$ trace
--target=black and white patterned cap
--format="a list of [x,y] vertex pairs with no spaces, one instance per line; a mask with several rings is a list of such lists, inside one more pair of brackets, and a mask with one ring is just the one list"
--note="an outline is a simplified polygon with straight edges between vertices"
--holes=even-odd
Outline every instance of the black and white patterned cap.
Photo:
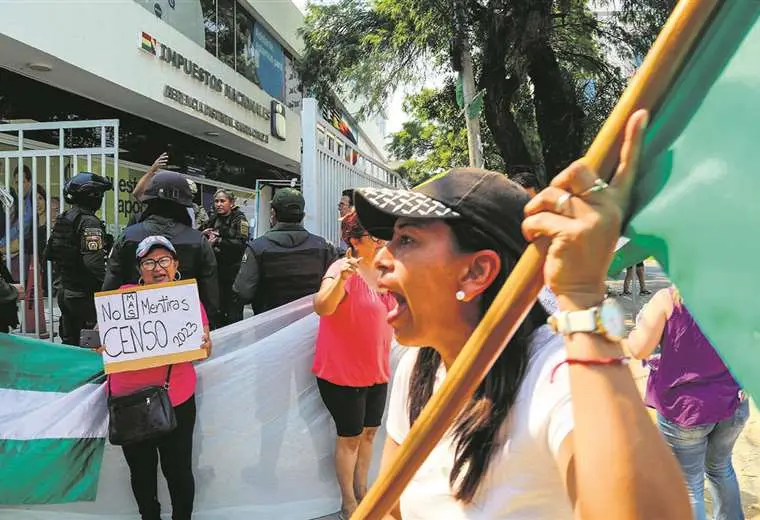
[[453,218],[460,217],[459,214],[444,204],[419,192],[384,188],[365,188],[360,191],[368,203],[377,209],[399,217],[426,218]]
[[524,206],[530,198],[526,191],[500,173],[474,168],[456,168],[444,174],[438,175],[411,190],[395,190],[384,188],[360,188],[355,191],[355,207],[360,221],[370,234],[389,241],[392,237],[395,221],[399,218],[424,219],[462,219],[482,230],[519,256],[527,244],[521,232]]

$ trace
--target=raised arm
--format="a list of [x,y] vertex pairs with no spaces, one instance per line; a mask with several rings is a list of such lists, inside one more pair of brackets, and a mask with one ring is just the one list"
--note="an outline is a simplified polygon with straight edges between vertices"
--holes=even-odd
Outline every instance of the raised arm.
[[168,163],[168,155],[165,151],[156,159],[150,168],[138,181],[132,193],[133,196],[140,202],[144,193],[152,178],[159,169],[165,167]]
[[346,258],[339,260],[330,267],[323,279],[319,290],[314,297],[314,310],[319,316],[324,316],[333,314],[346,294],[346,283],[356,272],[358,268],[358,259],[351,258],[349,254]]
[[[575,332],[565,337],[569,369],[569,374],[575,425],[563,470],[569,473],[566,479],[569,497],[574,498],[576,513],[585,520],[609,520],[647,519],[690,520],[692,514],[680,467],[646,411],[629,369],[620,360],[625,355],[620,341],[610,341],[600,333]],[[591,186],[600,186],[597,175],[579,160],[554,178],[550,186],[528,203],[523,228],[528,239],[537,240],[548,249],[543,278],[558,297],[560,311],[585,310],[600,304],[604,300],[606,271],[609,266],[632,184],[647,115],[645,111],[638,111],[628,122],[618,170],[609,187],[588,191]]]

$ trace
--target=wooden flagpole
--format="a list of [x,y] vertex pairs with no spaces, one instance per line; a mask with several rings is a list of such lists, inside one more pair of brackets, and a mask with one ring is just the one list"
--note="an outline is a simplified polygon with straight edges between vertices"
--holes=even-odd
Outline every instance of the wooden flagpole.
[[[431,398],[414,424],[392,463],[379,477],[353,515],[351,520],[379,520],[394,507],[407,484],[459,414],[517,329],[534,303],[543,284],[542,271],[544,259],[536,246],[530,245],[518,262],[483,319],[470,338],[449,371],[441,387]],[[721,0],[680,0],[639,69],[600,131],[584,157],[585,162],[602,177],[609,178],[617,164],[626,123],[631,113],[643,108],[653,111],[658,107],[714,12]]]

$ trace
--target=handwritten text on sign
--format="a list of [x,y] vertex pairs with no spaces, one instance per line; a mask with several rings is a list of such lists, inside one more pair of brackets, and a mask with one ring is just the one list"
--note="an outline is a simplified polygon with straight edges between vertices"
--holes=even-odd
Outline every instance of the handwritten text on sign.
[[106,373],[126,371],[204,358],[207,354],[202,348],[204,331],[201,319],[199,297],[195,279],[164,284],[134,287],[111,291],[96,293],[95,300],[100,335],[104,348],[103,356]]

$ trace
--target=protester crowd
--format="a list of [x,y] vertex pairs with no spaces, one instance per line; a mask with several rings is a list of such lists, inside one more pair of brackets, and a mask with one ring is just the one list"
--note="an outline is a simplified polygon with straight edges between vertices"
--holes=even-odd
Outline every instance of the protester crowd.
[[[366,495],[373,445],[379,426],[386,426],[382,466],[387,468],[529,243],[535,240],[547,253],[543,293],[453,424],[409,483],[388,519],[629,518],[705,519],[704,477],[714,498],[714,519],[743,519],[740,494],[730,454],[750,412],[746,397],[691,315],[675,287],[657,293],[641,313],[635,330],[625,339],[621,314],[604,285],[635,169],[647,114],[639,111],[629,120],[619,171],[608,184],[581,163],[573,163],[544,187],[530,171],[509,175],[472,168],[454,169],[409,191],[358,187],[336,193],[342,242],[339,248],[304,229],[305,202],[296,188],[278,188],[272,200],[271,229],[260,237],[249,237],[248,224],[230,191],[218,189],[210,217],[195,203],[196,188],[182,174],[162,169],[168,159],[162,154],[133,192],[145,208],[109,247],[103,224],[95,214],[112,183],[97,174],[82,172],[70,178],[63,191],[67,209],[57,217],[44,251],[60,278],[61,337],[66,344],[80,345],[80,331],[95,328],[94,292],[192,278],[198,282],[205,347],[211,353],[210,330],[241,321],[245,304],[259,314],[311,294],[319,322],[312,372],[335,429],[335,474],[341,498],[341,516],[349,519]],[[187,362],[108,376],[108,395],[114,400],[163,387],[173,423],[149,438],[122,443],[140,516],[144,520],[160,519],[156,480],[159,461],[169,486],[174,520],[191,519],[195,489],[192,467],[192,435],[196,417],[194,367]],[[630,358],[647,359],[651,369],[645,403],[657,412],[653,422],[626,366]],[[18,299],[13,273],[3,272],[0,278],[0,310]],[[392,338],[409,347],[392,375],[389,360]],[[645,294],[643,267],[636,267]]]

